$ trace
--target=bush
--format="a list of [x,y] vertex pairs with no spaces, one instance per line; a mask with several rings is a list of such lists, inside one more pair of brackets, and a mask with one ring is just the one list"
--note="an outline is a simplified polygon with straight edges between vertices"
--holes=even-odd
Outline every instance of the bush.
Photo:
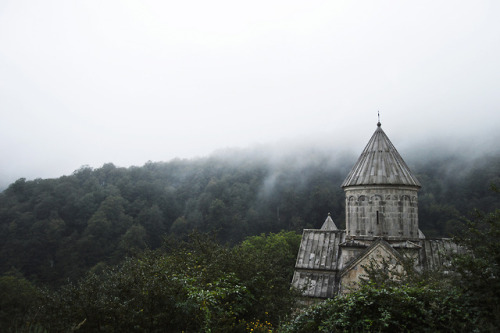
[[281,328],[282,332],[294,333],[311,332],[437,332],[441,331],[452,332],[474,331],[474,320],[469,315],[466,299],[455,289],[442,290],[425,287],[405,286],[394,287],[396,286],[381,287],[368,283],[361,286],[359,290],[345,296],[339,296],[310,307]]
[[147,251],[137,258],[129,258],[118,266],[102,269],[102,273],[88,273],[85,278],[75,284],[67,284],[56,292],[44,291],[45,305],[41,309],[41,323],[49,331],[70,331],[78,326],[80,332],[104,331],[109,332],[154,332],[207,331],[227,332],[244,331],[247,326],[253,323],[264,323],[270,327],[278,325],[280,319],[291,313],[295,300],[295,292],[288,287],[291,279],[288,263],[283,263],[289,256],[288,251],[298,251],[285,246],[285,251],[277,240],[293,238],[291,234],[285,233],[251,239],[246,245],[230,248],[222,246],[206,235],[194,234],[188,243],[168,243],[165,251]]

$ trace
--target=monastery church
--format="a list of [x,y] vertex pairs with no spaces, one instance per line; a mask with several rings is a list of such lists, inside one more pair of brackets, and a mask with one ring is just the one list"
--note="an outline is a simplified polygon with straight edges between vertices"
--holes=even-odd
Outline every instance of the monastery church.
[[346,230],[338,230],[329,214],[321,229],[304,229],[291,285],[303,291],[304,296],[310,298],[330,298],[349,291],[365,273],[364,267],[374,260],[378,262],[385,260],[394,269],[402,269],[401,262],[405,256],[413,257],[418,270],[437,268],[446,263],[449,253],[457,251],[457,246],[448,239],[427,239],[419,229],[418,222],[418,191],[421,186],[393,145],[378,122],[375,131],[358,160],[342,184],[346,199],[345,204]]

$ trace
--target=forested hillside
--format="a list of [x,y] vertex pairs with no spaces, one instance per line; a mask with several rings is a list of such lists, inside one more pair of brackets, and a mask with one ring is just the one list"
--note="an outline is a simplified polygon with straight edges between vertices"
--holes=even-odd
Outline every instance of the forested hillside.
[[[68,279],[76,280],[89,270],[105,263],[114,265],[127,256],[148,248],[158,248],[166,235],[184,239],[192,230],[216,232],[219,242],[235,245],[248,236],[283,230],[294,230],[300,232],[303,228],[320,227],[330,211],[338,227],[344,227],[344,196],[340,185],[355,161],[357,156],[345,154],[330,155],[319,152],[277,157],[264,154],[260,156],[244,151],[230,151],[205,158],[154,163],[150,162],[141,167],[119,168],[110,163],[96,169],[82,167],[71,175],[53,179],[17,180],[0,194],[0,274],[16,272],[34,282],[56,286]],[[488,190],[491,183],[500,184],[500,157],[496,155],[467,160],[444,153],[430,160],[415,159],[409,166],[423,185],[419,198],[419,218],[421,230],[429,237],[450,235],[459,223],[461,217],[475,208],[487,211],[498,205],[498,198]]]

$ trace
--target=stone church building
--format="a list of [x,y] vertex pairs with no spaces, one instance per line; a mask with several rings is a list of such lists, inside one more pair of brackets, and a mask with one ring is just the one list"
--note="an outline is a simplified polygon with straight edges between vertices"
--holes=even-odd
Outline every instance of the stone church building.
[[331,298],[354,287],[365,272],[364,267],[374,260],[379,262],[384,259],[393,269],[400,270],[403,258],[409,256],[414,259],[418,270],[440,267],[447,262],[448,253],[458,251],[457,246],[448,239],[427,239],[419,229],[418,220],[418,191],[421,186],[383,130],[379,121],[375,131],[358,160],[342,184],[345,195],[346,230],[338,230],[333,220],[328,216],[321,229],[304,229],[291,285],[303,291],[304,296],[310,298]]

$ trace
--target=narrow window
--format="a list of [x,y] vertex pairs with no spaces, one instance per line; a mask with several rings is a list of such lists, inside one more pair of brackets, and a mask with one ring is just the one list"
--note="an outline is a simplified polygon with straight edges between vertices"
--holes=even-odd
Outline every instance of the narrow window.
[[379,223],[379,212],[377,209],[376,214],[376,222],[378,226]]

